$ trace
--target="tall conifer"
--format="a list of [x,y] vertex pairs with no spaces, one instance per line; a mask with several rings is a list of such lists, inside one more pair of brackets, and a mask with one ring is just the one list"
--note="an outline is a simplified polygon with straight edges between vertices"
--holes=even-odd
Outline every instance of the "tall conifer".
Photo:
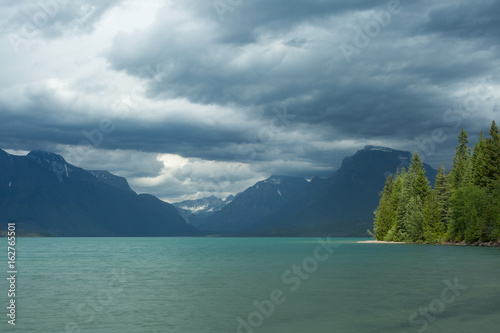
[[411,196],[418,196],[422,202],[426,200],[427,197],[430,193],[431,188],[430,187],[429,181],[425,175],[425,170],[422,161],[417,151],[413,155],[412,162],[410,166],[409,172],[411,179]]
[[394,217],[394,210],[392,202],[392,198],[393,186],[394,180],[392,175],[389,175],[387,179],[383,190],[380,194],[381,199],[380,200],[379,205],[375,213],[375,221],[374,226],[375,238],[378,240],[383,240],[388,232],[391,228],[393,223]]
[[452,189],[457,189],[462,186],[468,183],[470,179],[470,155],[471,151],[468,145],[469,141],[467,132],[463,128],[458,136],[459,145],[456,148],[456,152],[453,161],[453,168],[451,172],[451,183]]
[[448,176],[445,171],[444,164],[443,162],[438,170],[435,181],[435,198],[437,202],[439,208],[441,220],[445,227],[449,224],[450,214],[450,203],[451,193],[449,183]]
[[483,178],[485,185],[491,189],[496,183],[500,178],[500,132],[494,120],[489,131],[490,137],[485,139],[484,152],[483,163],[482,165],[484,169]]

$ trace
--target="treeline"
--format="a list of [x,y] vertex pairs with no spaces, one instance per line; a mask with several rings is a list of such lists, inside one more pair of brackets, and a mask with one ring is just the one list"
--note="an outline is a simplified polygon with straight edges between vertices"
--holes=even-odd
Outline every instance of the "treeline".
[[425,243],[460,242],[472,243],[477,242],[500,242],[500,134],[497,125],[493,121],[487,138],[482,130],[479,140],[471,151],[467,132],[462,129],[458,136],[459,144],[456,148],[452,169],[447,171],[442,163],[438,171],[433,190],[425,174],[422,160],[416,152],[408,169],[399,170],[395,176],[391,175],[387,178],[375,216],[374,227],[374,235],[377,240]]

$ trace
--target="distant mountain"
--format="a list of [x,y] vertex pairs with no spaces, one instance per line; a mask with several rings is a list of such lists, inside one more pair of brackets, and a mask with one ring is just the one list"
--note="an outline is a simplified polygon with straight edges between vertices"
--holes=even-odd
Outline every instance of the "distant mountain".
[[207,218],[198,228],[218,232],[235,232],[245,230],[254,223],[260,219],[276,211],[288,203],[289,199],[304,189],[308,183],[305,179],[296,177],[282,176],[272,176],[269,178],[259,182],[236,196],[233,201],[216,213]]
[[219,198],[212,195],[212,196],[207,197],[199,199],[182,201],[182,202],[173,203],[172,205],[177,208],[180,215],[184,218],[186,222],[192,225],[197,228],[204,225],[207,218],[222,209],[234,199],[233,194],[224,199]]
[[11,155],[0,149],[0,222],[16,221],[18,230],[45,233],[60,236],[169,236],[194,235],[199,234],[195,228],[187,224],[174,207],[151,195],[145,194],[138,195],[130,189],[126,180],[103,171],[95,171],[89,172],[68,163],[60,155],[35,150],[26,156],[17,156]]
[[207,197],[199,199],[182,201],[183,202],[172,203],[172,205],[176,207],[190,212],[199,215],[211,215],[219,211],[233,200],[234,196],[232,195],[224,199],[219,198],[212,195],[212,196]]
[[[314,178],[304,190],[298,193],[283,206],[275,212],[265,216],[247,229],[248,232],[264,235],[278,235],[299,236],[319,234],[328,234],[338,236],[366,236],[366,230],[372,228],[373,222],[373,213],[378,204],[379,198],[378,194],[382,191],[385,181],[389,174],[393,174],[404,167],[408,169],[412,156],[410,152],[391,149],[385,147],[367,146],[363,149],[358,151],[352,156],[344,159],[340,168],[328,179]],[[426,173],[429,179],[434,181],[437,171],[425,164]]]

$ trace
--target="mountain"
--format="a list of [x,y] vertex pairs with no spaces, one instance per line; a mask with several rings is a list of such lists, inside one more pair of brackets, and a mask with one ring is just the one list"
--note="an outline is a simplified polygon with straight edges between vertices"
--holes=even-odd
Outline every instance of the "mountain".
[[219,198],[212,195],[212,196],[207,197],[199,199],[182,201],[183,202],[172,203],[172,205],[180,209],[182,209],[198,215],[211,215],[219,211],[233,200],[235,198],[232,195],[224,199]]
[[307,186],[308,182],[303,178],[284,176],[272,176],[269,178],[259,182],[236,196],[233,201],[217,212],[206,219],[198,228],[218,232],[236,232],[244,230],[260,219],[276,211],[287,204],[288,200],[301,191]]
[[199,199],[182,201],[182,202],[173,203],[172,205],[176,207],[180,215],[184,218],[186,222],[192,225],[197,228],[204,225],[207,218],[222,209],[234,199],[233,194],[224,199],[219,198],[212,195],[212,196],[207,197]]
[[194,235],[198,233],[195,228],[187,224],[174,207],[151,195],[145,194],[138,195],[132,191],[124,179],[105,172],[89,172],[68,163],[60,155],[35,150],[26,156],[13,156],[0,149],[0,222],[16,221],[18,230],[47,233],[58,236],[181,236]]
[[[329,234],[333,236],[366,236],[366,230],[373,227],[373,213],[378,205],[379,195],[389,174],[394,174],[399,169],[408,168],[412,157],[410,152],[391,149],[385,147],[367,146],[363,149],[358,151],[352,156],[344,158],[340,168],[328,179],[314,178],[304,190],[297,194],[278,210],[262,218],[250,227],[246,231],[263,235],[278,235],[301,236],[320,234]],[[428,178],[434,180],[437,172],[430,165],[424,164]]]

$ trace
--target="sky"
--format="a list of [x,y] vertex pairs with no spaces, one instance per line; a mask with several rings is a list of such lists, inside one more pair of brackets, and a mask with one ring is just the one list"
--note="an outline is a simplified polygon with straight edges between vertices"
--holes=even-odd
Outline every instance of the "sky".
[[443,159],[449,166],[460,128],[467,129],[473,144],[482,128],[487,131],[493,119],[500,120],[500,1],[326,0],[184,0],[180,1],[158,0],[130,1],[122,0],[2,0],[0,6],[0,148],[21,156],[32,150],[45,150],[60,154],[70,163],[91,170],[106,170],[127,178],[132,188],[140,193],[151,193],[168,202],[199,198],[213,194],[222,198],[238,192],[271,175],[288,175],[308,178],[329,176],[341,166],[342,159],[367,145],[378,145],[420,153],[424,161],[437,168]]

